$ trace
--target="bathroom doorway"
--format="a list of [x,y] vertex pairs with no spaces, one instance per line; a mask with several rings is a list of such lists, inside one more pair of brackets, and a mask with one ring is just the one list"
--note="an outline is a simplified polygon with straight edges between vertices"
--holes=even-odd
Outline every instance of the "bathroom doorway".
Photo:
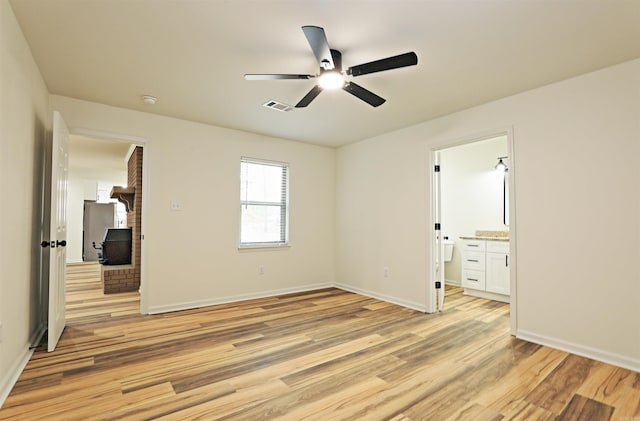
[[[447,308],[446,287],[462,288],[464,294],[511,303],[511,330],[515,333],[515,230],[513,214],[514,203],[513,196],[515,190],[511,131],[498,132],[461,141],[453,141],[428,150],[432,164],[431,215],[432,222],[431,249],[432,274],[431,291],[435,308],[442,310]],[[494,254],[487,254],[487,244],[492,253],[498,247],[497,251],[506,252],[500,255],[504,267],[499,267],[501,277],[496,277]],[[488,266],[491,280],[496,279],[509,285],[498,291],[491,282],[487,290],[485,281]],[[482,248],[469,256],[469,264],[464,262],[468,255],[471,246]],[[469,240],[476,240],[477,244],[470,245]]]

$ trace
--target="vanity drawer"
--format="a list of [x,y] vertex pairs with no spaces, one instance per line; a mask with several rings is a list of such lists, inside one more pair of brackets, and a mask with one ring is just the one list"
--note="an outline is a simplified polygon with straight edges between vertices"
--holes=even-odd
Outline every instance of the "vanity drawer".
[[481,290],[485,290],[486,285],[485,278],[485,271],[480,271],[465,269],[463,269],[462,274],[462,285],[464,288],[468,288]]
[[466,251],[485,251],[486,240],[464,240],[463,245],[463,249]]
[[502,253],[509,254],[509,242],[507,241],[487,241],[486,244],[486,251],[490,253]]
[[464,251],[462,258],[463,258],[462,265],[463,269],[467,269],[483,271],[485,270],[485,260],[486,256],[484,251],[480,252],[472,251]]

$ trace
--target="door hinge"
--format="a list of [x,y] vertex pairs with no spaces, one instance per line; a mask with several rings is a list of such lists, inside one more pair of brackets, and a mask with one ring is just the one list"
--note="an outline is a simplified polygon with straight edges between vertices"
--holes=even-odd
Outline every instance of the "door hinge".
[[441,224],[439,223],[435,223],[435,231],[440,231],[441,229]]
[[440,171],[440,165],[435,165],[434,168],[434,172],[439,173]]
[[435,284],[435,288],[437,289],[441,289],[441,283],[440,281],[436,281]]

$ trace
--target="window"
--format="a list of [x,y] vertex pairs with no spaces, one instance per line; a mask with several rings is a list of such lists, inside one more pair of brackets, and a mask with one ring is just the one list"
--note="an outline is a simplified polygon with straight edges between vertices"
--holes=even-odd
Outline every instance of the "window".
[[240,198],[241,212],[240,247],[280,246],[288,244],[288,164],[275,162],[263,161],[246,158],[241,158],[241,181]]

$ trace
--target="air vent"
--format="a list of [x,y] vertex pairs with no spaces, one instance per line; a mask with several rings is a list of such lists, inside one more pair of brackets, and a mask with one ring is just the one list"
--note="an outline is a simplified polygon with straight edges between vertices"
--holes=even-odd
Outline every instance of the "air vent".
[[286,112],[290,111],[294,108],[291,106],[274,100],[270,100],[263,104],[263,106],[279,111],[284,112]]

